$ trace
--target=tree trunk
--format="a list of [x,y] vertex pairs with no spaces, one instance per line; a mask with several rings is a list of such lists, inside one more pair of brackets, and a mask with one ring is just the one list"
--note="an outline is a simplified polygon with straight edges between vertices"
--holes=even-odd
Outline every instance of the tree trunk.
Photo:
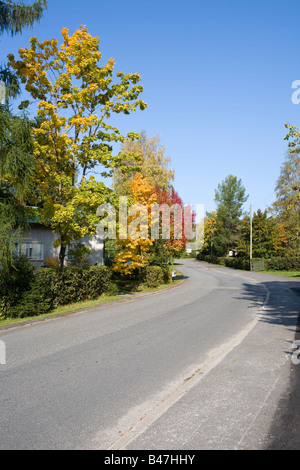
[[60,269],[63,269],[64,267],[64,263],[66,252],[66,246],[61,245],[60,247],[59,260],[59,265]]

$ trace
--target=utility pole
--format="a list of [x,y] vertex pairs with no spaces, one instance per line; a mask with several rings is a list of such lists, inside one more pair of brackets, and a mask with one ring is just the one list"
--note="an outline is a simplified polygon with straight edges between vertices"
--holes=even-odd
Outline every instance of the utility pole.
[[252,252],[253,234],[253,222],[252,207],[252,203],[250,206],[250,267],[252,271],[252,263],[251,263],[253,256],[252,257]]

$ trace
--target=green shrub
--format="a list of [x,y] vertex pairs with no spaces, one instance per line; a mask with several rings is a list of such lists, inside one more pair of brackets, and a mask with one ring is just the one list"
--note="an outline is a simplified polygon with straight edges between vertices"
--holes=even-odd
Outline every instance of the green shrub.
[[0,271],[0,312],[4,317],[8,317],[8,310],[18,304],[22,299],[25,293],[31,289],[35,276],[35,270],[28,260],[23,254],[13,259],[13,263],[2,264]]
[[108,285],[104,293],[110,296],[117,296],[119,294],[119,290],[117,284],[115,282],[111,281]]
[[250,261],[244,258],[234,257],[219,257],[207,255],[203,255],[199,254],[198,253],[197,258],[200,261],[204,261],[215,264],[236,269],[245,270],[249,271],[250,269]]
[[167,284],[172,282],[172,270],[170,266],[161,266],[161,269],[163,273],[163,281],[166,285]]
[[112,292],[112,269],[106,266],[93,266],[86,272],[88,279],[87,289],[88,289],[87,295],[94,299],[98,297],[103,294],[107,294]]
[[152,288],[159,286],[159,285],[164,283],[164,273],[161,267],[159,266],[147,266],[145,269],[145,278],[147,286]]
[[218,257],[217,260],[217,264],[221,265],[222,266],[226,266],[226,262],[228,258],[226,257]]
[[103,294],[110,294],[113,290],[111,281],[112,277],[112,269],[106,266],[95,266],[87,268],[64,268],[63,270],[59,269],[40,269],[39,276],[41,281],[45,289],[50,289],[52,301],[56,306],[61,305],[65,305],[79,302],[85,300],[92,300],[97,298]]
[[224,261],[226,267],[243,270],[250,271],[250,261],[246,259],[242,258],[227,257]]
[[12,318],[24,318],[32,316],[35,316],[47,313],[53,308],[53,302],[51,298],[47,295],[43,286],[37,281],[32,285],[32,287],[30,290],[25,292],[20,302],[16,305],[9,308],[7,312],[7,317]]
[[112,281],[112,269],[104,266],[95,266],[87,268],[71,268],[59,269],[43,268],[36,271],[32,265],[23,257],[16,261],[15,267],[8,273],[3,270],[0,273],[0,301],[1,312],[6,317],[17,318],[23,318],[43,314],[48,312],[55,307],[61,305],[66,305],[86,300],[91,300],[96,299],[103,294],[114,295],[118,294],[118,288]]
[[196,256],[196,260],[203,261],[214,264],[221,264],[225,258],[219,258],[213,255],[214,256],[208,255],[204,255],[200,253]]
[[196,250],[194,250],[190,253],[188,253],[185,251],[182,252],[177,254],[176,257],[178,259],[195,259],[197,255],[197,254]]
[[298,257],[274,257],[265,261],[265,264],[266,270],[275,271],[299,271],[300,269],[300,256]]

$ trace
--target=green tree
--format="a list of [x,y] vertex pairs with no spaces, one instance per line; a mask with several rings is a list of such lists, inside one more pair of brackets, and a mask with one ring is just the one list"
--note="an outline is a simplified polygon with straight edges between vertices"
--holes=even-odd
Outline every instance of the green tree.
[[242,181],[235,176],[229,174],[221,184],[219,184],[215,192],[215,201],[217,205],[216,225],[214,237],[214,254],[221,256],[227,255],[231,249],[235,247],[235,242],[239,235],[241,227],[241,218],[243,211],[243,206],[247,199],[246,190],[242,183]]
[[25,27],[32,26],[34,22],[39,21],[42,17],[44,12],[47,7],[47,0],[38,0],[30,5],[26,5],[22,2],[16,2],[9,0],[5,1],[0,1],[0,33],[6,32],[12,34],[10,35],[15,35],[22,32]]
[[[7,66],[0,70],[0,79],[5,88],[4,102],[0,102],[0,238],[1,242],[0,249],[0,262],[3,269],[13,265],[13,253],[16,243],[20,242],[23,232],[29,229],[27,218],[28,213],[24,204],[25,193],[29,187],[29,180],[32,175],[33,161],[32,157],[33,152],[30,121],[24,113],[19,116],[12,113],[9,102],[20,94],[19,80],[16,76]],[[6,32],[14,35],[21,32],[26,27],[32,26],[33,22],[39,20],[47,6],[47,1],[39,0],[27,6],[22,3],[9,1],[0,1],[0,34]]]
[[300,134],[298,129],[293,126],[285,125],[290,130],[285,139],[289,141],[289,151],[281,168],[279,177],[276,184],[276,199],[272,207],[273,212],[278,218],[285,230],[287,241],[286,253],[292,256],[296,256],[300,255],[300,155]]
[[201,254],[204,255],[209,255],[214,254],[214,238],[216,230],[216,212],[210,212],[212,213],[207,213],[205,218],[204,221],[204,241],[203,246],[201,250]]
[[[252,252],[253,258],[269,258],[275,256],[280,256],[284,253],[286,242],[285,232],[283,226],[279,224],[277,220],[273,217],[268,215],[267,210],[263,212],[259,209],[253,216],[252,224],[253,228],[252,239]],[[240,238],[237,244],[237,249],[239,254],[249,259],[250,255],[250,217],[246,216],[243,221]]]
[[14,116],[7,110],[0,111],[0,140],[1,144],[0,151],[0,238],[1,242],[0,247],[0,262],[13,263],[12,254],[15,248],[15,244],[20,241],[22,233],[30,228],[26,220],[30,215],[30,210],[27,209],[25,202],[30,186],[30,179],[33,174],[32,142],[30,130],[31,124],[26,116]]

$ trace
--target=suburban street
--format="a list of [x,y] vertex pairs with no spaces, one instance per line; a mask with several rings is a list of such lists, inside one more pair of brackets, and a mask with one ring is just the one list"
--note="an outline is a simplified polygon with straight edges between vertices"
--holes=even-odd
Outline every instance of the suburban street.
[[237,271],[192,260],[179,260],[177,268],[186,277],[183,283],[165,291],[144,295],[59,318],[0,331],[0,340],[6,344],[6,365],[0,365],[0,449],[110,449],[121,450],[248,449],[299,448],[300,370],[300,366],[293,362],[293,343],[296,339],[300,299],[300,281],[268,274]]

